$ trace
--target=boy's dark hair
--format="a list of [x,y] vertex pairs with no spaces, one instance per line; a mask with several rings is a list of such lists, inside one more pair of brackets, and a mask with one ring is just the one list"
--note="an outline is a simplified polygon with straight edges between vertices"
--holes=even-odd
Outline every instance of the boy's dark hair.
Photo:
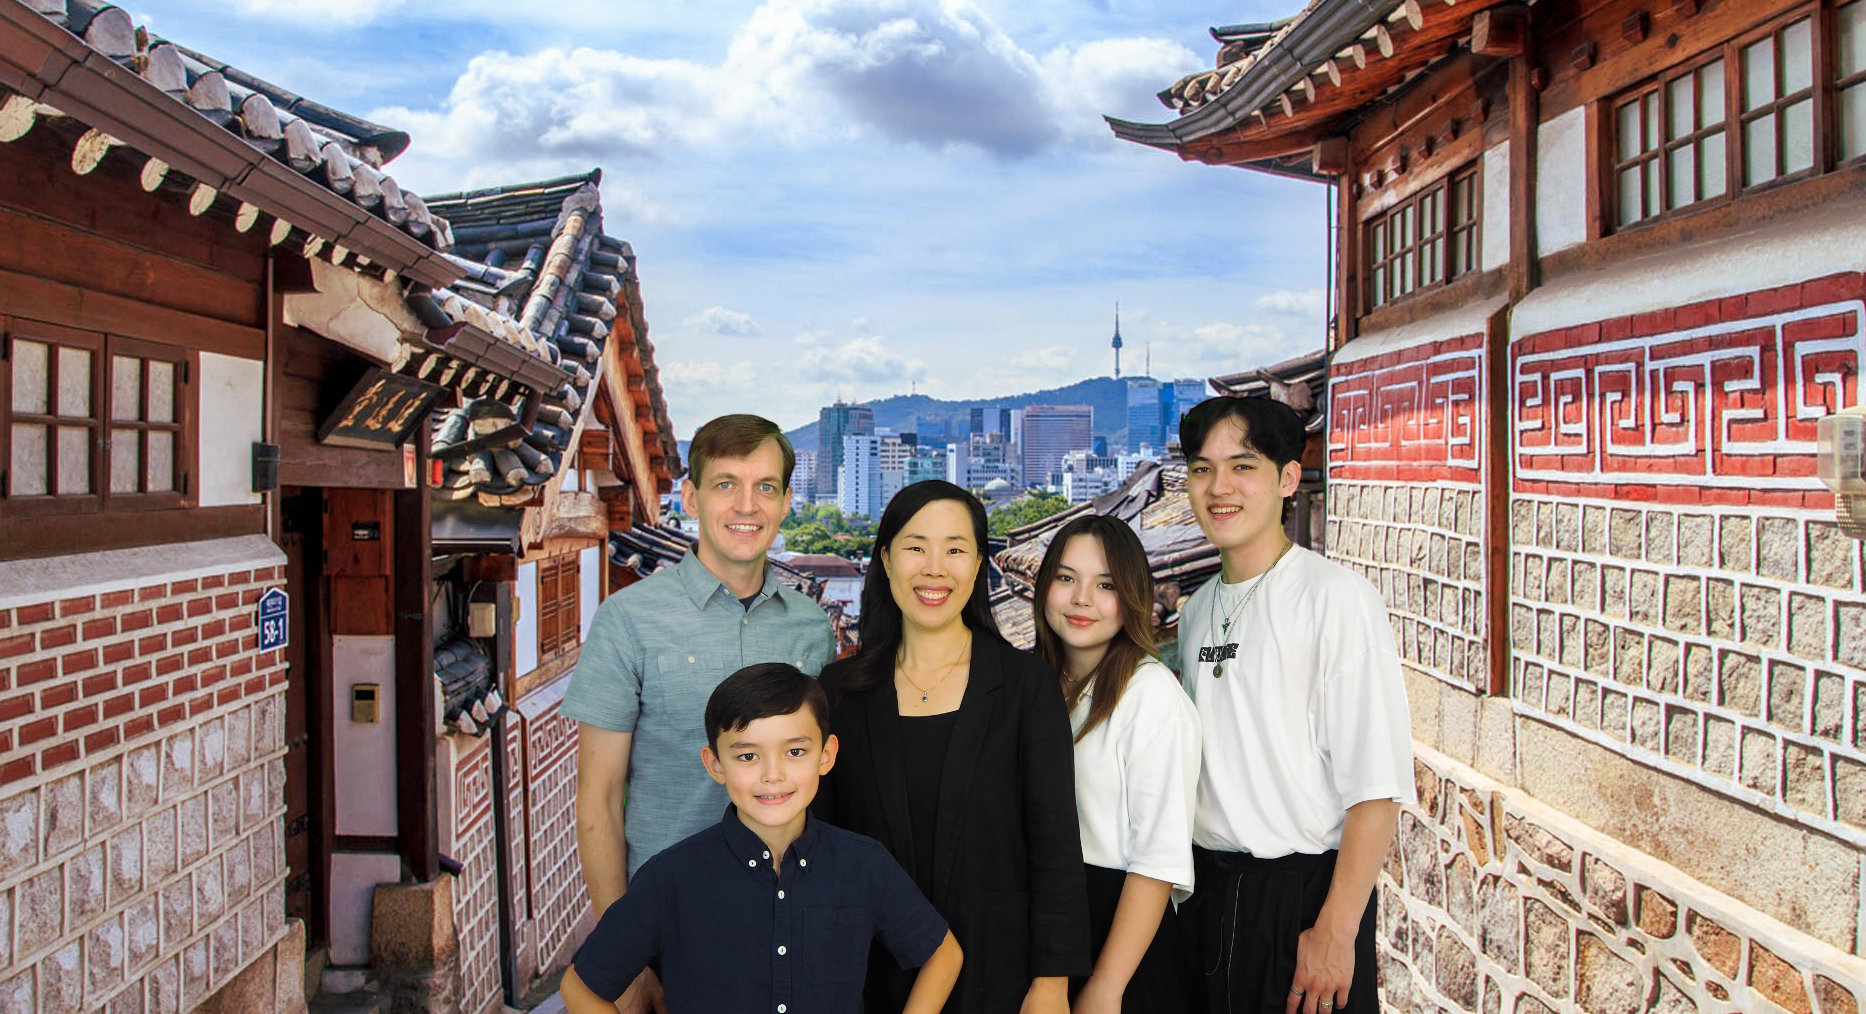
[[717,739],[722,732],[744,729],[759,719],[795,713],[807,707],[816,720],[823,739],[827,740],[829,733],[829,702],[818,681],[789,663],[752,664],[736,671],[720,683],[711,694],[704,712],[704,724],[708,745],[717,750]]
[[699,428],[690,442],[688,453],[689,478],[697,484],[702,481],[705,468],[713,459],[743,458],[754,452],[767,440],[776,439],[782,456],[781,476],[784,489],[788,490],[795,465],[795,449],[777,424],[760,416],[749,414],[730,414],[710,420]]
[[[1306,440],[1306,432],[1302,421],[1291,407],[1268,397],[1214,397],[1198,403],[1180,420],[1179,431],[1181,448],[1188,462],[1200,455],[1211,432],[1224,420],[1235,419],[1243,426],[1243,443],[1272,463],[1279,474],[1288,463],[1300,460]],[[1287,521],[1293,507],[1293,496],[1284,500],[1283,519]]]

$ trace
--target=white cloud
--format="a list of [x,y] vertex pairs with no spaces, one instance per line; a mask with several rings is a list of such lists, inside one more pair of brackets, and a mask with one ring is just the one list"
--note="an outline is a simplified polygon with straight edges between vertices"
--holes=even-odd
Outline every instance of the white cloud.
[[721,306],[711,306],[682,321],[683,327],[723,336],[738,337],[747,337],[759,334],[762,330],[749,314],[731,310]]
[[1279,290],[1258,297],[1253,304],[1256,309],[1268,312],[1301,315],[1318,318],[1326,312],[1326,293],[1322,288],[1299,290]]
[[[420,156],[554,166],[605,160],[674,158],[678,151],[738,143],[799,145],[871,134],[936,150],[962,145],[1007,157],[1027,156],[1070,141],[1109,143],[1099,112],[1124,107],[1201,63],[1188,48],[1156,39],[1121,38],[1060,47],[1041,57],[1022,48],[968,0],[767,0],[738,28],[720,63],[646,58],[594,47],[550,48],[520,55],[496,49],[474,56],[437,109],[388,108],[373,110],[370,118],[402,126],[421,138]],[[340,0],[360,12],[394,0]],[[245,0],[285,7],[289,0]]]
[[837,345],[825,343],[814,345],[797,361],[796,368],[800,374],[834,384],[855,385],[863,397],[896,393],[895,389],[926,379],[927,369],[923,360],[903,356],[890,347],[887,339],[880,336],[862,336]]

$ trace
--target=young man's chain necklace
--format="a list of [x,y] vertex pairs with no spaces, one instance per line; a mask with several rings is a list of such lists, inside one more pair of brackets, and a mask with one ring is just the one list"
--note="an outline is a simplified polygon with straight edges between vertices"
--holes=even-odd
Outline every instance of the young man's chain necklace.
[[923,688],[908,675],[904,664],[897,663],[897,670],[902,679],[909,683],[913,690],[919,693],[921,703],[929,703],[930,694],[946,681],[969,656],[972,640],[969,631],[964,646],[959,655],[951,662],[945,665],[943,674],[930,685]]
[[[1271,573],[1294,545],[1285,538],[1284,545],[1270,566],[1245,593],[1238,605],[1231,609],[1221,625],[1217,623],[1217,605],[1222,585],[1222,569],[1219,578],[1221,586],[1215,589],[1208,610],[1208,629],[1217,628],[1220,632],[1215,648],[1227,644],[1230,626],[1242,613],[1258,592],[1268,581]],[[1222,678],[1224,671],[1223,659],[1219,659],[1214,666],[1212,674],[1214,678]]]

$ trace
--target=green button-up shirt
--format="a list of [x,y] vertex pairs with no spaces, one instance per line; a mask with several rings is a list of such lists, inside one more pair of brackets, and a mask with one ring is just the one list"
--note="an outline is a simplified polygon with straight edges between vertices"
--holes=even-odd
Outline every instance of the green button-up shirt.
[[832,658],[833,635],[828,619],[816,602],[779,584],[768,565],[759,597],[747,608],[690,552],[679,564],[612,594],[598,609],[562,707],[564,716],[606,729],[634,733],[624,820],[630,876],[651,856],[716,823],[727,801],[725,791],[704,771],[699,752],[706,744],[703,714],[710,693],[726,677],[744,666],[764,662],[788,662],[814,677]]

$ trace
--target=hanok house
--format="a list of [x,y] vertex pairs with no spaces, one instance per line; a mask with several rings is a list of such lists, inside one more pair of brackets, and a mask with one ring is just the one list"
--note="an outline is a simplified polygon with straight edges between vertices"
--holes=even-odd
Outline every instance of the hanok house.
[[[1006,533],[1006,546],[992,554],[992,561],[1002,579],[990,600],[1000,630],[1013,644],[1027,649],[1035,646],[1034,591],[1039,568],[1057,532],[1071,520],[1089,514],[1113,516],[1127,523],[1139,536],[1155,582],[1154,625],[1156,645],[1165,661],[1177,671],[1179,608],[1186,598],[1221,569],[1220,552],[1205,539],[1191,508],[1186,484],[1187,466],[1175,435],[1168,443],[1168,460],[1144,463],[1117,490]],[[1208,387],[1222,397],[1272,397],[1294,408],[1311,435],[1303,455],[1303,481],[1299,489],[1297,506],[1284,526],[1293,543],[1321,552],[1320,497],[1326,355],[1319,351],[1270,366],[1209,379]]]
[[[611,562],[616,541],[656,537],[662,495],[670,491],[680,462],[644,316],[633,250],[603,232],[599,169],[573,177],[430,197],[428,206],[449,219],[456,242],[452,258],[467,274],[437,301],[462,330],[404,371],[467,388],[454,407],[437,416],[433,440],[440,483],[432,508],[434,672],[442,690],[444,735],[438,752],[441,851],[463,865],[451,899],[458,953],[415,964],[434,986],[453,976],[459,992],[449,1005],[430,998],[430,1009],[497,1010],[501,1002],[516,1004],[563,968],[593,922],[575,841],[576,724],[558,711],[581,645],[601,599],[639,576]],[[458,345],[478,331],[517,339],[533,352],[523,370],[554,369],[560,378],[542,385]],[[487,353],[508,357],[511,343],[487,342]]]
[[[357,293],[444,284],[459,273],[439,252],[446,230],[378,168],[406,146],[408,137],[319,106],[137,30],[122,9],[46,1],[0,5],[0,298],[5,356],[0,381],[0,805],[0,1008],[16,1011],[300,1008],[306,925],[321,934],[328,921],[303,903],[301,814],[331,783],[312,764],[329,745],[306,741],[320,708],[306,662],[349,633],[310,607],[319,573],[391,575],[395,566],[424,567],[425,541],[390,539],[390,505],[410,514],[425,504],[396,447],[337,463],[278,463],[279,444],[309,443],[318,397],[353,390],[297,386],[285,368],[303,351],[358,367],[391,360],[394,341],[302,333],[286,323],[287,304],[321,280]],[[323,523],[320,509],[300,513],[276,487],[283,472],[320,467],[331,486],[379,485],[378,535],[326,563],[302,553],[295,529]],[[346,613],[390,629],[408,610],[421,617],[424,588],[379,577]],[[393,757],[352,805],[395,807]],[[420,418],[405,401],[353,428],[372,435]],[[386,709],[399,689],[419,704],[426,686],[396,683],[392,669],[380,680]],[[384,381],[374,404],[410,393]],[[424,838],[408,829],[408,862]]]
[[[590,587],[577,564],[639,510],[650,519],[676,465],[647,349],[626,344],[644,331],[624,248],[601,238],[593,192],[563,196],[541,260],[514,299],[543,294],[547,312],[526,323],[472,287],[497,266],[448,256],[452,227],[380,168],[409,144],[407,135],[341,114],[136,29],[122,10],[73,2],[0,5],[0,312],[6,351],[0,382],[0,838],[0,1009],[298,1010],[327,962],[332,986],[378,979],[404,1006],[486,1010],[558,960],[580,916],[574,857],[544,821],[567,821],[562,729],[537,671],[573,652]],[[595,286],[607,292],[618,325],[577,344],[555,330],[571,298]],[[498,799],[477,715],[500,732],[512,773],[539,772]],[[527,823],[498,850],[463,815],[509,806]],[[453,514],[459,499],[500,510],[495,517]],[[476,653],[494,678],[472,677]],[[533,948],[494,945],[502,932]]]
[[1866,207],[1866,3],[1861,0],[1461,0],[1318,0],[1289,22],[1218,30],[1219,64],[1161,94],[1178,115],[1166,124],[1113,123],[1117,135],[1204,162],[1310,179],[1333,188],[1334,276],[1327,449],[1328,550],[1383,589],[1407,666],[1422,805],[1406,813],[1379,888],[1384,997],[1395,1010],[1856,1011],[1865,990],[1866,630],[1861,548],[1833,525],[1833,498],[1816,478],[1816,421],[1860,401]]

